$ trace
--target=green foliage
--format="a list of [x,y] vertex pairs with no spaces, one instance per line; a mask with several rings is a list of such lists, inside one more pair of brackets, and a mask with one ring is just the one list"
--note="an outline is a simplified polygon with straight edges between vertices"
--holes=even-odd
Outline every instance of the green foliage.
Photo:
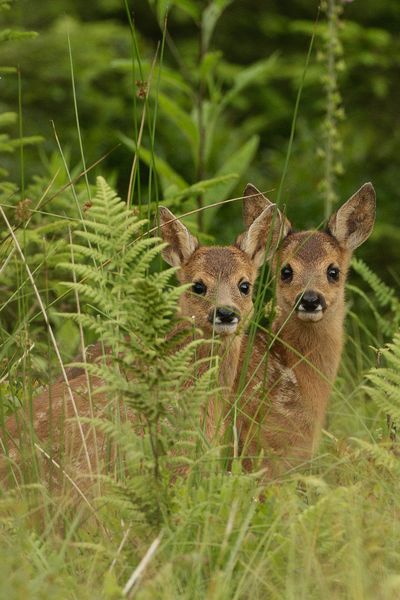
[[360,296],[371,310],[376,320],[380,331],[388,337],[392,337],[398,330],[400,325],[400,302],[395,290],[383,282],[373,270],[361,259],[353,258],[352,263],[352,267],[356,272],[369,287],[373,295],[373,300],[366,294],[358,288],[350,286],[355,293]]
[[[154,97],[160,121],[169,130],[172,124],[187,151],[184,162],[179,170],[171,164],[169,148],[154,149],[154,140],[146,141],[147,147],[137,147],[137,143],[122,135],[121,140],[130,148],[137,151],[142,161],[158,175],[162,194],[168,205],[181,210],[190,211],[197,207],[197,225],[199,230],[207,233],[212,230],[218,208],[201,212],[205,207],[227,198],[242,180],[256,154],[260,138],[253,134],[248,140],[246,134],[230,136],[224,115],[245,87],[260,85],[260,81],[272,73],[275,57],[262,60],[240,71],[228,82],[223,73],[224,61],[221,53],[213,52],[210,48],[214,32],[225,9],[230,5],[232,1],[215,1],[210,3],[201,14],[201,19],[195,21],[198,28],[199,64],[188,78],[187,65],[183,65],[173,73],[173,82],[168,69],[160,64],[159,85],[150,98]],[[158,17],[166,9],[162,2],[156,6]]]
[[[0,114],[0,158],[3,153],[14,153],[16,149],[21,148],[27,145],[40,143],[44,139],[40,136],[35,136],[23,137],[22,135],[17,139],[12,139],[8,133],[1,133],[2,129],[13,125],[17,122],[18,116],[15,112],[5,112]],[[36,38],[36,32],[18,31],[10,29],[2,29],[0,32],[0,48],[5,42]],[[0,73],[9,73],[7,74],[17,73],[17,69],[13,67],[2,67],[0,64]],[[8,175],[8,171],[0,166],[0,193],[4,189],[1,183],[1,179]],[[0,12],[9,9],[11,2],[0,2]],[[22,114],[18,119],[22,120]],[[20,125],[20,132],[22,132],[22,128]]]
[[[164,164],[185,183],[181,189],[187,189],[203,179],[211,180],[220,171],[232,175],[230,186],[210,188],[207,198],[203,192],[186,192],[183,203],[177,197],[174,202],[180,213],[197,205],[199,196],[206,205],[241,193],[248,179],[274,194],[281,175],[296,95],[304,64],[304,58],[316,15],[316,6],[300,0],[284,5],[261,6],[254,0],[219,4],[191,1],[134,3],[135,49],[131,51],[126,12],[115,0],[105,1],[89,8],[72,0],[55,0],[51,6],[40,5],[35,12],[28,10],[28,0],[19,0],[20,12],[11,11],[4,25],[11,29],[16,20],[19,28],[37,29],[40,34],[35,40],[4,44],[2,62],[10,68],[21,65],[25,133],[46,137],[46,152],[55,148],[49,120],[54,119],[63,149],[72,149],[70,165],[76,166],[81,160],[76,134],[69,65],[67,33],[71,41],[77,96],[86,159],[89,164],[116,146],[120,131],[130,140],[129,150],[136,146],[144,103],[148,107],[141,145],[147,154],[135,179],[134,203],[153,205],[161,195],[175,197],[157,164]],[[386,0],[378,9],[373,1],[334,4],[343,11],[332,27],[321,14],[316,27],[315,49],[305,80],[290,166],[282,197],[298,227],[322,222],[325,213],[318,184],[325,179],[327,162],[314,159],[318,148],[325,150],[325,130],[320,128],[327,108],[325,84],[333,81],[327,70],[329,44],[335,61],[335,74],[348,120],[335,126],[340,141],[330,138],[332,147],[339,141],[331,167],[332,176],[339,161],[344,171],[334,189],[337,198],[344,199],[363,181],[371,179],[377,189],[380,224],[399,223],[398,206],[391,201],[397,194],[397,171],[392,157],[397,155],[396,113],[397,80],[394,75],[399,55],[396,33],[399,15],[393,0]],[[223,241],[230,241],[240,226],[240,212],[235,202],[205,213],[203,228],[209,236],[223,235]],[[386,244],[384,236],[375,236],[368,249],[360,250],[384,280],[391,282],[386,270],[399,259],[398,246]],[[124,197],[128,188],[132,153],[123,145],[113,150],[103,163],[101,172],[118,177],[118,187]],[[259,136],[258,149],[242,167],[225,168],[228,160],[255,135]],[[5,76],[0,112],[15,111],[17,93],[15,76]],[[146,101],[139,97],[141,79],[148,85],[157,42],[162,42],[165,12],[168,8],[168,30],[163,51],[159,52]],[[199,57],[204,12],[218,16],[202,61]],[[199,95],[201,86],[205,131],[204,174],[199,176]],[[26,148],[26,176],[40,172],[43,154]],[[7,155],[2,167],[10,172],[11,180],[18,180],[18,166]],[[380,112],[379,129],[370,115]],[[337,98],[337,84],[331,98]],[[42,82],[47,82],[44,98]],[[334,40],[330,43],[333,26]]]
[[[116,359],[105,363],[81,364],[89,373],[102,379],[110,398],[120,398],[144,426],[145,436],[135,440],[135,433],[126,426],[121,432],[114,424],[97,422],[97,426],[117,441],[126,458],[131,477],[119,491],[143,510],[151,523],[165,511],[160,508],[160,491],[155,484],[170,480],[167,469],[171,461],[178,464],[180,456],[185,463],[191,462],[187,450],[196,440],[195,432],[200,419],[199,408],[216,389],[215,367],[211,358],[209,367],[201,374],[201,360],[196,360],[196,351],[202,340],[190,341],[194,334],[189,324],[182,324],[171,330],[177,302],[183,288],[170,286],[170,280],[176,269],[149,273],[150,266],[164,246],[159,239],[143,235],[145,221],[138,220],[134,212],[120,200],[100,176],[97,181],[97,191],[91,206],[81,224],[83,228],[74,232],[74,236],[83,241],[71,245],[71,261],[60,266],[73,271],[73,281],[67,285],[88,303],[89,310],[83,305],[82,312],[60,316],[71,317],[86,329],[91,330]],[[146,440],[151,459],[140,448],[146,448]],[[176,440],[176,431],[181,431],[181,440]],[[185,432],[191,432],[192,440],[188,439]]]
[[[66,323],[56,316],[56,303],[61,303],[63,310],[72,310],[73,298],[65,297],[66,291],[61,282],[65,274],[60,265],[71,258],[68,245],[69,231],[74,229],[80,221],[80,216],[85,209],[86,199],[86,188],[80,183],[73,186],[68,186],[68,180],[63,173],[64,167],[60,156],[54,156],[49,160],[48,171],[37,177],[25,187],[25,199],[19,202],[18,187],[14,184],[4,185],[4,192],[0,197],[8,217],[13,226],[29,267],[32,272],[57,336],[63,341],[62,354],[69,361],[76,354],[79,342],[78,331],[75,325]],[[51,374],[52,358],[49,366],[47,331],[32,288],[25,271],[8,236],[8,231],[3,226],[1,236],[0,254],[3,266],[1,273],[2,296],[0,338],[1,379],[6,372],[13,372],[13,378],[18,379],[25,370],[25,360],[29,361],[32,378],[47,383]],[[76,172],[72,171],[71,176],[75,176]]]
[[392,343],[388,344],[387,348],[381,351],[379,356],[379,360],[385,363],[385,366],[373,369],[367,374],[367,380],[373,384],[373,385],[366,388],[368,394],[382,411],[387,414],[396,426],[400,427],[400,398],[399,394],[400,376],[400,335],[397,331],[395,335]]

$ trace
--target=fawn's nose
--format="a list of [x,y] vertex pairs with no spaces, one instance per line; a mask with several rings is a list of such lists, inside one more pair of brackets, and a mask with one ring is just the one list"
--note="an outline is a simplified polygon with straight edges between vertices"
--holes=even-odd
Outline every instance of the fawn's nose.
[[209,317],[209,321],[216,324],[230,324],[237,323],[240,319],[240,317],[236,310],[232,307],[218,307],[210,312]]
[[305,292],[297,297],[296,302],[297,310],[307,312],[316,312],[324,310],[326,307],[326,303],[324,297],[320,294],[314,291],[310,290]]

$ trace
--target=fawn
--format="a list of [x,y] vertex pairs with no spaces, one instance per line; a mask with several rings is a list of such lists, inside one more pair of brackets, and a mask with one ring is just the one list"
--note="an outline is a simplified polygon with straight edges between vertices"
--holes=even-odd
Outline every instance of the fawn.
[[[257,217],[236,245],[221,247],[201,247],[198,241],[178,219],[165,207],[159,209],[160,232],[163,239],[168,245],[162,251],[163,257],[168,264],[178,268],[177,275],[180,282],[191,286],[179,298],[179,316],[192,319],[196,328],[201,328],[204,338],[219,337],[218,351],[220,356],[219,384],[225,388],[231,388],[235,377],[245,325],[252,313],[252,287],[255,281],[258,269],[264,259],[264,249],[273,214],[273,206],[268,205]],[[99,377],[91,377],[82,369],[73,368],[68,371],[69,387],[73,394],[77,411],[73,409],[66,382],[59,380],[34,399],[31,411],[32,425],[39,448],[50,441],[52,456],[58,457],[61,453],[60,443],[67,444],[63,449],[64,456],[72,457],[69,465],[76,474],[87,472],[88,463],[96,465],[98,457],[104,453],[105,436],[86,423],[79,424],[79,419],[72,419],[78,411],[80,417],[102,416],[111,401],[103,391],[95,392],[104,384]],[[4,429],[9,460],[18,462],[23,446],[19,435],[25,414],[12,415],[6,422]],[[217,407],[217,401],[210,403],[206,416],[206,434],[211,438],[216,430],[216,422],[222,418],[222,407]],[[99,343],[87,352],[86,359],[92,362],[102,359],[103,349]],[[203,358],[210,354],[211,343],[199,347]],[[86,456],[83,455],[82,440],[82,430],[86,439]],[[89,401],[89,392],[93,394],[94,405]]]
[[[234,245],[223,247],[200,247],[196,238],[191,235],[183,224],[166,208],[160,208],[160,221],[161,235],[168,246],[163,252],[163,258],[170,266],[179,267],[177,274],[181,284],[190,284],[191,288],[180,296],[179,311],[181,315],[190,317],[206,338],[217,334],[220,342],[218,351],[221,358],[219,373],[219,383],[226,388],[232,387],[236,374],[241,345],[246,325],[251,317],[253,309],[252,290],[259,268],[264,261],[265,246],[274,215],[275,205],[269,204],[257,216],[249,226],[245,233],[238,237]],[[271,245],[277,242],[277,235],[270,241]],[[208,343],[206,352],[210,352]]]
[[[366,183],[330,217],[325,231],[309,231],[295,232],[284,214],[272,226],[277,230],[281,226],[281,241],[272,261],[272,272],[276,274],[276,314],[270,335],[257,332],[253,349],[249,349],[243,344],[236,383],[239,412],[236,423],[245,468],[252,466],[252,458],[262,455],[261,463],[268,477],[275,476],[312,458],[323,426],[330,392],[337,373],[342,350],[345,310],[345,283],[352,252],[367,239],[373,228],[375,217],[375,192],[371,183]],[[250,224],[271,202],[253,186],[249,184],[246,188],[243,209],[245,222]],[[247,361],[247,373],[241,373]],[[252,352],[245,361],[246,350]]]

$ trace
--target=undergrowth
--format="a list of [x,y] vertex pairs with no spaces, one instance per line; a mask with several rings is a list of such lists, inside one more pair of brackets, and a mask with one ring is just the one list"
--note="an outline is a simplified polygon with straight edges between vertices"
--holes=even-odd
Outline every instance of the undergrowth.
[[[174,270],[161,271],[149,269],[164,245],[146,234],[143,222],[118,199],[103,179],[99,178],[97,192],[69,247],[70,262],[61,266],[74,274],[67,286],[80,298],[79,311],[68,315],[84,330],[92,330],[105,348],[112,348],[112,360],[76,364],[91,376],[101,376],[108,397],[122,399],[123,412],[117,417],[85,419],[117,446],[116,467],[103,476],[103,492],[92,500],[95,512],[75,499],[75,510],[40,480],[23,485],[3,481],[0,505],[2,537],[2,597],[92,597],[117,598],[128,594],[130,576],[152,546],[145,574],[134,579],[133,589],[137,598],[344,598],[390,598],[400,590],[397,514],[400,464],[394,431],[400,420],[398,400],[399,336],[381,354],[380,365],[362,375],[353,400],[355,413],[346,415],[347,428],[356,427],[345,437],[339,433],[343,415],[335,415],[335,408],[347,408],[342,396],[347,384],[340,376],[335,390],[329,427],[322,450],[312,466],[312,472],[299,473],[263,488],[254,476],[244,473],[236,460],[228,473],[216,450],[208,447],[202,436],[200,410],[211,390],[216,388],[215,367],[194,378],[198,340],[181,346],[182,330],[171,325],[181,288],[169,284]],[[381,288],[367,270],[365,277],[378,293],[377,306],[387,303],[392,294],[378,295]],[[386,431],[386,414],[393,421],[391,432]],[[18,552],[24,558],[17,562],[13,556]],[[131,410],[138,420],[128,417]]]

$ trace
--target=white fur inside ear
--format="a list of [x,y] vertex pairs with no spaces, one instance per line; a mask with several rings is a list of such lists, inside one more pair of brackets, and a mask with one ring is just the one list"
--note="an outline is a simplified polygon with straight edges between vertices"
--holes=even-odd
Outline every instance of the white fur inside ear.
[[163,240],[169,244],[161,253],[165,261],[171,266],[178,267],[185,263],[199,246],[197,238],[191,235],[187,228],[183,224],[180,220],[175,217],[171,211],[164,207],[159,207],[160,225],[160,234]]
[[243,202],[243,218],[246,229],[247,227],[248,229],[258,216],[262,213],[264,209],[273,205],[273,203],[261,192],[252,184],[248,183],[244,191]]
[[375,222],[376,202],[376,197],[374,189],[371,183],[366,183],[331,217],[328,224],[328,228],[333,236],[337,239],[340,245],[346,249],[353,250],[362,244],[369,236],[372,231]]
[[246,232],[238,240],[240,248],[249,255],[254,262],[257,268],[261,266],[265,259],[269,259],[277,247],[282,236],[287,234],[282,231],[282,219],[281,214],[275,204],[271,204],[258,216]]

